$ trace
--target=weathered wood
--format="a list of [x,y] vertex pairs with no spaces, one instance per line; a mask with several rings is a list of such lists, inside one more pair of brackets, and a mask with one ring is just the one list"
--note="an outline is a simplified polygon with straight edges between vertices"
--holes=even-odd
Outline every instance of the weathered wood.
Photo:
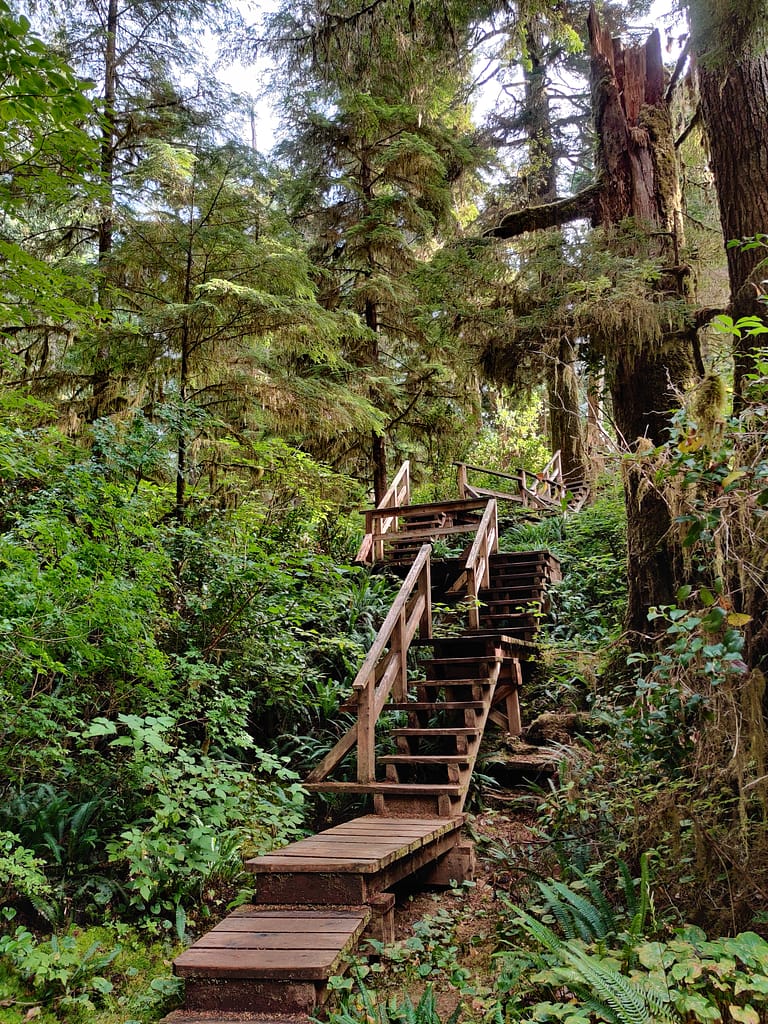
[[[323,903],[348,905],[355,902],[367,903],[373,895],[389,888],[398,881],[443,855],[459,841],[463,816],[439,818],[441,823],[433,838],[425,839],[417,849],[410,849],[404,855],[390,859],[382,858],[378,866],[363,860],[336,863],[309,856],[302,860],[286,858],[279,862],[271,854],[248,863],[248,867],[257,874],[256,894],[260,903],[284,903],[290,900],[299,903],[315,903],[322,898]],[[410,787],[423,790],[429,799],[435,800],[434,791],[449,787]],[[392,821],[396,828],[400,820],[382,816],[382,822]],[[398,791],[408,787],[396,786],[388,789]],[[450,787],[458,792],[461,787]]]
[[424,882],[429,885],[446,886],[475,880],[476,860],[474,843],[464,842],[455,846],[432,866],[424,877]]
[[185,979],[185,997],[187,1006],[194,1011],[209,1012],[216,1015],[213,1019],[218,1020],[220,1014],[248,1012],[257,1005],[262,1013],[295,1014],[312,1014],[325,997],[325,983],[309,981],[297,982],[268,979],[263,980],[214,977],[191,977]]
[[176,1010],[167,1015],[160,1020],[159,1024],[311,1024],[311,1018],[306,1014],[293,1014],[274,1012],[270,1013],[241,1011],[202,1010]]
[[[308,981],[325,981],[339,966],[343,952],[354,944],[363,931],[370,917],[369,911],[362,907],[356,917],[345,915],[342,920],[345,927],[322,938],[298,930],[283,933],[279,943],[274,932],[259,934],[259,914],[239,919],[248,923],[251,929],[235,932],[209,932],[173,961],[175,972],[182,977]],[[297,909],[294,913],[294,921],[301,922],[303,912]],[[326,915],[330,920],[334,915],[330,910]],[[316,927],[317,917],[311,923]]]

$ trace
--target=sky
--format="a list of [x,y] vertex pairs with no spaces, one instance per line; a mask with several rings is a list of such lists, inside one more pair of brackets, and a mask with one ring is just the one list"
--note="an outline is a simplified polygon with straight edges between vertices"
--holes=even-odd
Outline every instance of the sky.
[[[264,59],[246,67],[239,63],[219,67],[218,77],[240,94],[253,98],[255,112],[254,125],[244,122],[242,133],[244,139],[250,143],[255,137],[256,148],[262,153],[268,153],[275,143],[279,129],[279,121],[267,98],[263,94],[268,62]],[[649,17],[639,24],[638,29],[659,28],[662,34],[662,45],[667,44],[667,59],[671,62],[675,60],[681,48],[679,40],[686,30],[683,16],[672,14],[673,0],[654,0]],[[260,13],[271,8],[273,2],[260,3],[249,0],[239,0],[238,6],[249,24],[257,23]],[[482,99],[477,105],[478,110],[482,111],[483,104]]]

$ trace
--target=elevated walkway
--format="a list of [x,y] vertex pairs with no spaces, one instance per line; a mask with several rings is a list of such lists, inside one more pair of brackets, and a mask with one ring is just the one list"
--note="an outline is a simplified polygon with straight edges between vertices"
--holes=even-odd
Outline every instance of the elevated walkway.
[[[559,578],[559,564],[548,552],[499,553],[496,498],[488,497],[411,507],[407,462],[378,508],[366,514],[368,529],[359,557],[369,564],[386,559],[407,569],[403,584],[352,686],[352,694],[342,708],[356,720],[304,782],[308,790],[370,796],[375,811],[246,862],[254,878],[253,902],[230,915],[174,961],[175,972],[186,981],[186,1007],[164,1019],[166,1024],[246,1024],[291,1024],[309,1019],[326,997],[328,977],[344,972],[346,960],[365,935],[387,943],[394,938],[392,886],[409,877],[440,886],[473,878],[474,847],[462,838],[463,810],[485,729],[490,722],[516,737],[523,730],[519,698],[528,663],[536,654],[535,633],[547,602],[547,586]],[[433,540],[467,537],[463,555],[442,575],[435,595],[443,605],[455,602],[467,619],[448,636],[434,637],[431,555]],[[355,753],[354,777],[342,763]],[[386,749],[381,744],[385,711],[388,722]]]

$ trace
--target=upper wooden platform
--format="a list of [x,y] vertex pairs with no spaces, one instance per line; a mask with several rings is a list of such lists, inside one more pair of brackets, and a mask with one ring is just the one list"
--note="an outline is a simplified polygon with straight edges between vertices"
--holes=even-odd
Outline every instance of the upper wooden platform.
[[246,862],[246,867],[257,876],[256,893],[260,904],[282,903],[342,905],[348,903],[363,903],[421,867],[441,857],[457,844],[464,816],[452,818],[400,818],[366,815]]

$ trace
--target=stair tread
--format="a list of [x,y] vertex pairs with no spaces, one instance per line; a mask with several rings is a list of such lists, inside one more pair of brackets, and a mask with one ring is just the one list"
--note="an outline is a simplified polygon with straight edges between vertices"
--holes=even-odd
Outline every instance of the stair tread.
[[[386,705],[387,710],[411,711],[474,710],[481,710],[487,706],[485,701],[446,701],[416,702],[395,703]],[[421,685],[423,681],[419,681],[417,685]]]
[[460,795],[462,790],[461,786],[454,784],[427,784],[399,783],[384,781],[378,781],[371,783],[323,781],[316,783],[303,783],[304,788],[313,791],[334,791],[365,794],[370,793],[374,794],[414,796],[425,795]]
[[431,728],[427,727],[419,728],[398,728],[391,730],[391,736],[465,736],[480,735],[481,729],[477,727],[439,727]]
[[388,764],[406,764],[410,763],[427,764],[469,764],[471,759],[470,755],[383,755],[378,758],[378,762]]
[[[282,920],[285,931],[274,931],[275,914],[256,912],[248,916],[238,915],[237,922],[240,930],[232,932],[216,928],[206,934],[173,961],[176,975],[189,978],[316,980],[325,980],[337,970],[344,952],[356,942],[370,918],[370,912],[365,906],[341,912],[329,907],[319,916],[316,909],[286,911]],[[331,931],[326,927],[330,922],[337,930]]]
[[427,679],[418,681],[418,686],[433,687],[440,687],[448,685],[453,686],[482,686],[489,687],[491,684],[488,678],[480,678],[462,677],[453,679]]
[[423,665],[438,664],[459,664],[484,663],[486,662],[495,664],[504,660],[503,655],[482,655],[439,658],[418,659]]

